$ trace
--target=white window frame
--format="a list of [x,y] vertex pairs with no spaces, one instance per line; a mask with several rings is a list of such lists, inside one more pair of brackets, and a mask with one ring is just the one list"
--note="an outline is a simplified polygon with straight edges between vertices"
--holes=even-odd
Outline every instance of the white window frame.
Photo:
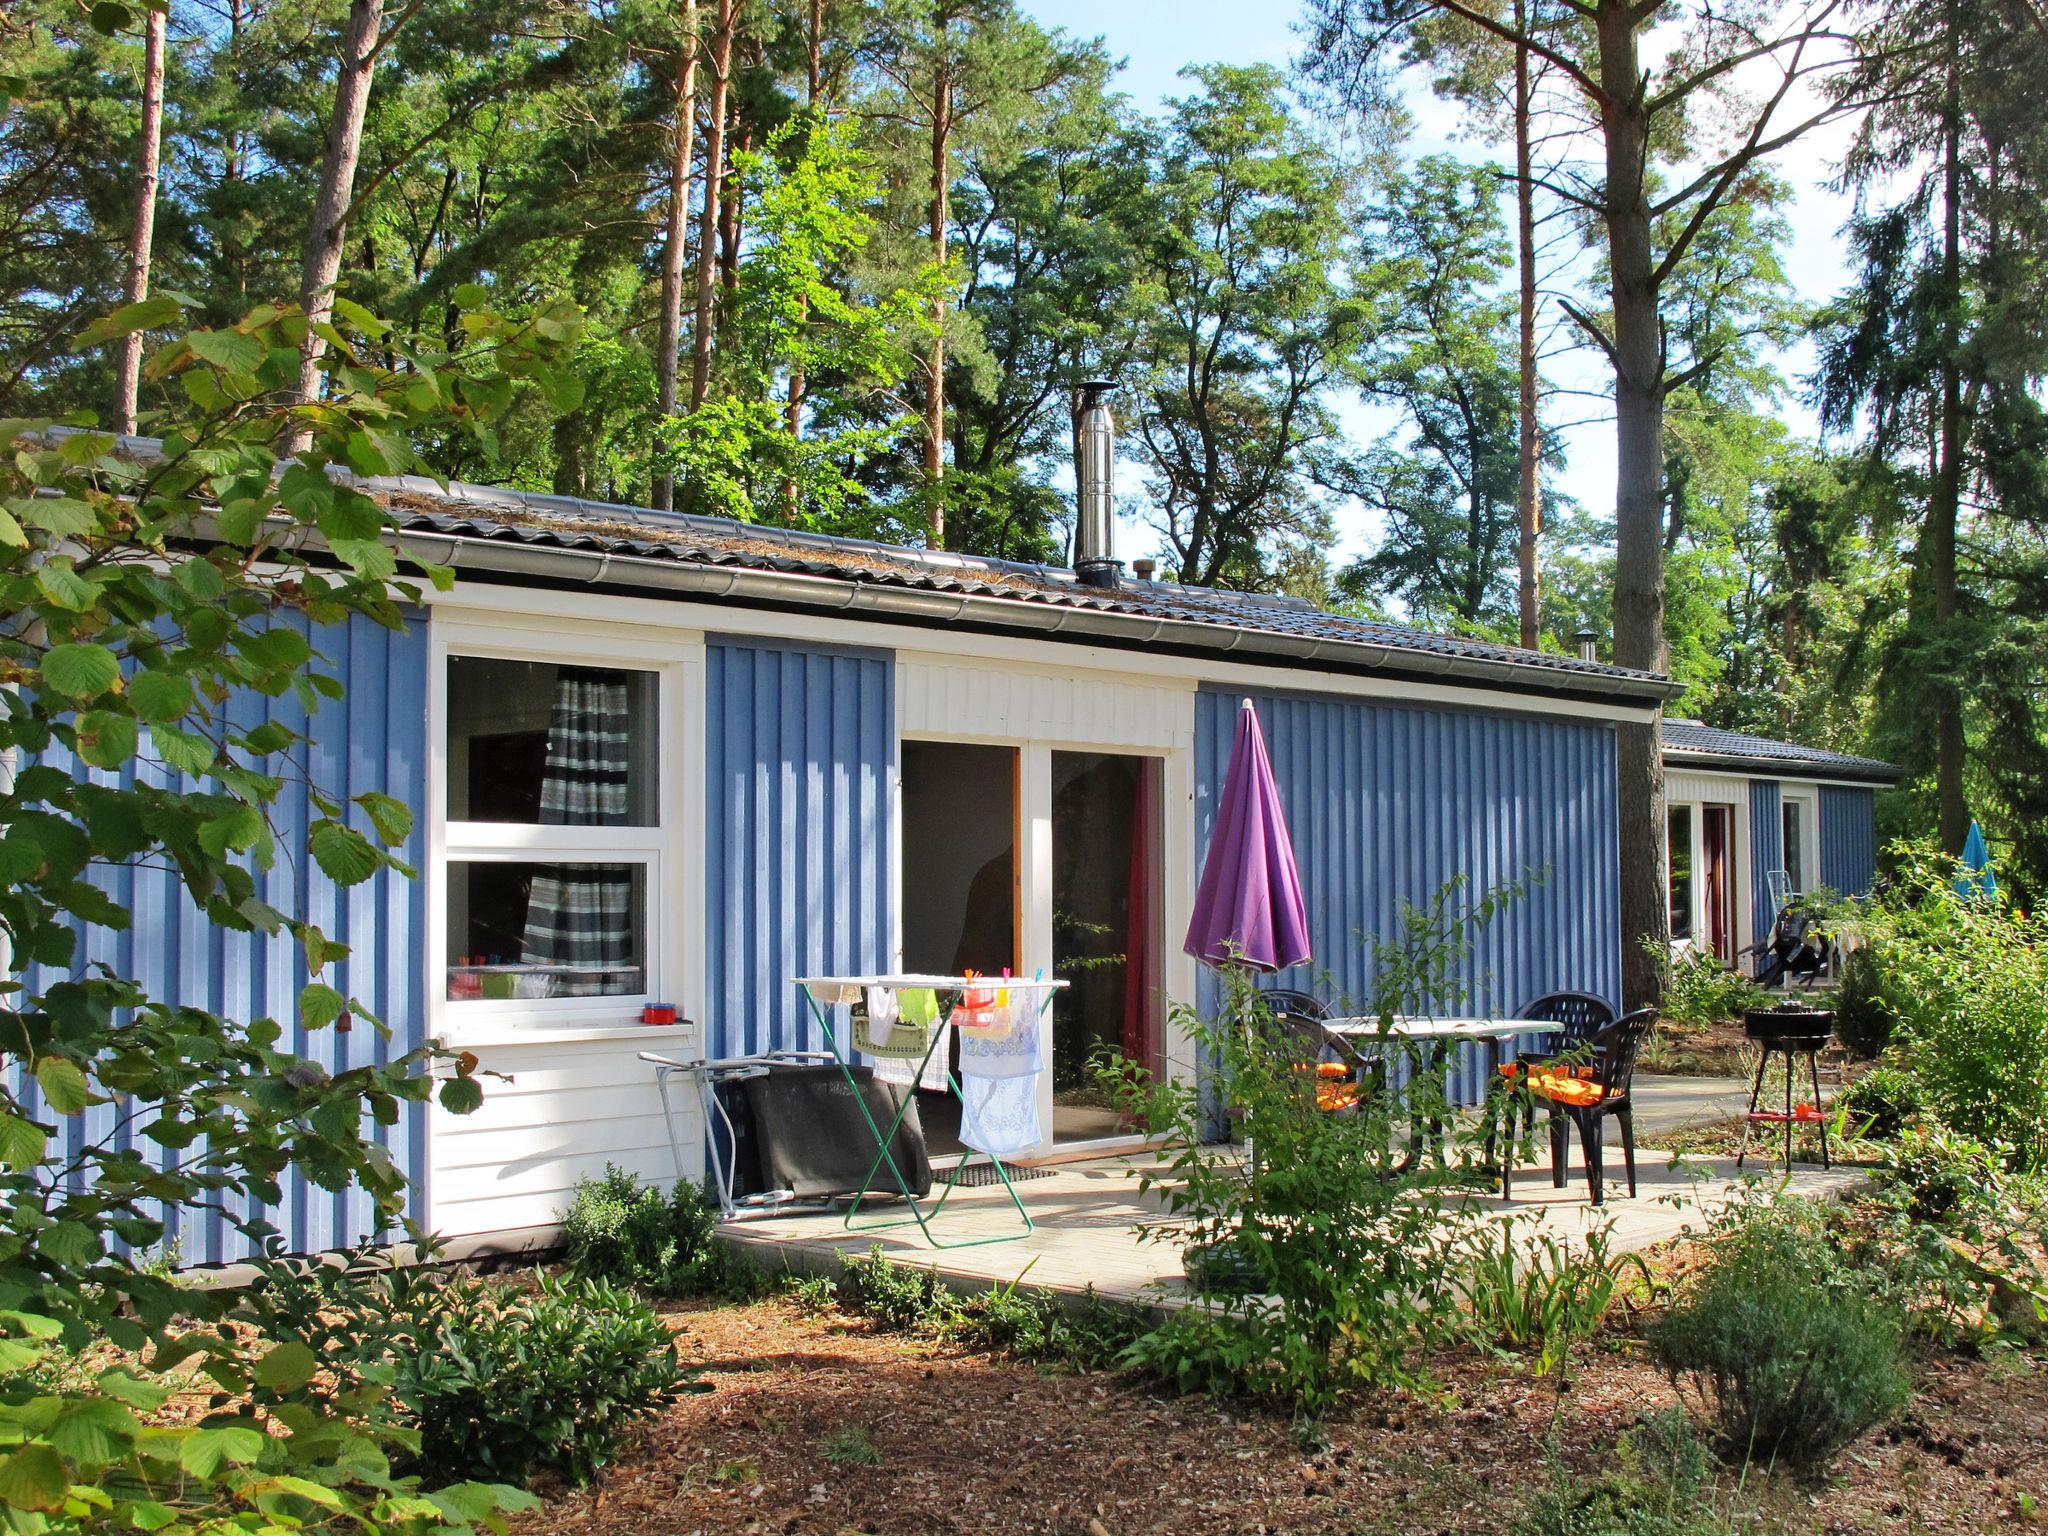
[[[1818,789],[1792,787],[1780,782],[1780,842],[1778,867],[1785,872],[1792,894],[1803,897],[1810,894],[1820,883],[1821,864],[1819,842]],[[1798,880],[1794,879],[1783,834],[1784,812],[1788,810],[1796,811],[1799,822],[1803,869]]]
[[[427,942],[428,1003],[431,1033],[453,1045],[643,1029],[642,1011],[649,1002],[676,1003],[679,1017],[691,1016],[681,989],[699,966],[683,872],[702,831],[683,814],[692,784],[701,798],[702,776],[683,749],[687,712],[701,722],[702,640],[635,627],[463,614],[441,609],[431,621],[428,701],[430,861]],[[655,677],[655,820],[648,827],[577,827],[448,820],[448,685],[450,660],[457,657],[556,662],[650,673]],[[547,999],[452,999],[447,996],[449,867],[457,863],[530,861],[640,864],[643,868],[644,989],[631,994]]]

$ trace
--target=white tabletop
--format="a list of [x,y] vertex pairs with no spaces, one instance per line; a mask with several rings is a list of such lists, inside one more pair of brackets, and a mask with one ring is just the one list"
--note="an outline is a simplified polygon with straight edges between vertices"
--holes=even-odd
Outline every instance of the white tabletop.
[[[1467,1017],[1410,1018],[1396,1016],[1387,1027],[1387,1037],[1406,1039],[1497,1039],[1546,1028],[1542,1021]],[[1327,1030],[1354,1039],[1375,1037],[1381,1034],[1382,1022],[1377,1016],[1335,1017],[1322,1022]]]
[[1066,988],[1070,985],[1069,980],[994,976],[963,976],[905,973],[879,975],[817,976],[796,978],[796,984],[809,988],[874,987],[898,990],[909,989],[960,990],[989,987],[1032,990],[1046,990]]

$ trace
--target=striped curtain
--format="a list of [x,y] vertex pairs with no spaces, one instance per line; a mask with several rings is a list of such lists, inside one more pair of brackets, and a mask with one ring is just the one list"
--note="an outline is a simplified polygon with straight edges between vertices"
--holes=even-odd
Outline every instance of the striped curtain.
[[[541,795],[540,821],[547,825],[614,826],[628,823],[631,728],[628,685],[618,674],[565,668],[559,671]],[[619,865],[558,864],[537,868],[530,890],[521,958],[528,963],[590,968],[558,977],[555,996],[595,995],[622,990],[607,971],[633,964],[632,867]]]

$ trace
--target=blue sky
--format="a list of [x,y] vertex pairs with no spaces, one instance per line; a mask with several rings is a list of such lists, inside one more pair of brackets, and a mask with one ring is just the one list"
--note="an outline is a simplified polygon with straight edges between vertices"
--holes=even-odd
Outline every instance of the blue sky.
[[[1080,36],[1103,36],[1112,55],[1127,61],[1116,83],[1148,111],[1186,87],[1177,74],[1187,64],[1213,62],[1286,64],[1300,43],[1292,27],[1301,7],[1290,0],[1021,0],[1022,8],[1041,22]],[[1796,188],[1796,202],[1787,210],[1793,236],[1785,257],[1788,273],[1800,297],[1815,301],[1836,293],[1849,278],[1838,233],[1849,204],[1825,185],[1843,143],[1839,132],[1803,144],[1794,156],[1780,157],[1776,167]],[[1581,424],[1566,431],[1566,465],[1559,478],[1561,488],[1596,511],[1612,507],[1614,460],[1611,422]],[[1492,153],[1486,145],[1458,139],[1459,114],[1423,89],[1410,93],[1417,153],[1449,150],[1475,159]],[[1597,358],[1555,368],[1558,383],[1588,385],[1598,377]],[[1361,407],[1344,413],[1355,436],[1385,430],[1385,415]],[[1339,547],[1347,553],[1363,546],[1370,533],[1357,515],[1342,519]],[[1784,403],[1785,420],[1798,432],[1812,433],[1813,416],[1794,397]],[[1561,402],[1551,419],[1596,415],[1589,401]],[[1808,364],[1803,348],[1783,361],[1795,378]],[[1148,550],[1156,540],[1132,527],[1131,541]]]

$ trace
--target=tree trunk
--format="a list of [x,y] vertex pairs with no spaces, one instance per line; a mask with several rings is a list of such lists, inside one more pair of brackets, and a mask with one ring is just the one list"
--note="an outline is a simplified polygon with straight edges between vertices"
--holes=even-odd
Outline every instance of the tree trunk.
[[[335,284],[339,274],[363,128],[380,41],[384,0],[352,0],[338,68],[335,94],[320,179],[305,244],[300,291],[300,306],[310,322],[324,322],[331,317]],[[325,345],[310,327],[301,348],[298,397],[303,403],[316,400],[321,385],[318,361]],[[290,452],[302,451],[311,435],[302,429],[291,435]]]
[[[1614,658],[1619,665],[1655,671],[1665,670],[1664,585],[1661,514],[1663,354],[1646,172],[1647,126],[1632,0],[1603,0],[1598,15],[1609,256],[1612,292],[1617,452]],[[1661,991],[1659,956],[1670,940],[1660,710],[1648,722],[1617,727],[1623,997],[1629,1009],[1653,1004]]]
[[[926,391],[924,449],[924,469],[929,508],[928,547],[944,548],[946,539],[945,512],[943,499],[944,389],[946,296],[942,285],[935,288],[932,313],[933,332],[926,362]],[[949,162],[953,83],[942,32],[941,51],[934,75],[930,155],[930,244],[933,262],[942,269],[947,259]]]
[[[145,12],[145,46],[139,166],[124,297],[125,304],[139,303],[147,296],[153,244],[154,214],[160,176],[161,129],[164,93],[164,55],[166,11],[153,9]],[[122,344],[119,414],[121,434],[136,434],[144,335],[140,330],[127,333]]]
[[[693,152],[697,58],[697,0],[685,0],[677,58],[676,114],[669,182],[670,195],[663,248],[661,325],[658,346],[658,414],[665,420],[675,413],[680,365],[682,301]],[[651,500],[656,508],[669,511],[673,506],[673,476],[665,473],[655,476]]]
[[699,219],[696,304],[693,340],[691,408],[701,407],[708,395],[717,279],[717,240],[725,155],[726,113],[732,47],[738,0],[718,0],[710,61],[712,80],[706,115],[705,159]]
[[[740,242],[742,234],[741,203],[744,195],[743,180],[737,170],[731,168],[724,179],[719,222],[720,255],[719,266],[721,286],[728,295],[737,292],[739,278]],[[732,131],[735,154],[746,155],[752,148],[751,125],[740,125],[736,122]]]
[[1962,187],[1960,146],[1961,114],[1955,54],[1955,18],[1951,7],[1943,175],[1943,338],[1939,414],[1939,463],[1928,511],[1928,574],[1932,589],[1937,656],[1933,688],[1936,746],[1937,831],[1943,851],[1960,855],[1967,838],[1969,818],[1964,784],[1965,742],[1961,689],[1946,642],[1952,634],[1958,613],[1957,543],[1963,475],[1963,408],[1958,314],[1961,296],[1960,202]]
[[[822,84],[822,31],[824,0],[809,0],[806,37],[807,103],[815,118],[819,104]],[[802,436],[802,408],[808,382],[799,362],[792,369],[788,387],[787,422],[789,435],[794,439]],[[793,481],[784,489],[791,509],[795,511],[796,489]],[[799,323],[807,316],[807,300],[800,300]]]
[[[1538,541],[1541,532],[1537,354],[1537,288],[1533,183],[1531,59],[1527,47],[1515,47],[1514,125],[1517,163],[1518,258],[1520,285],[1519,352],[1518,602],[1521,646],[1534,650],[1540,645],[1540,599]],[[1516,33],[1526,33],[1526,0],[1516,0]]]

